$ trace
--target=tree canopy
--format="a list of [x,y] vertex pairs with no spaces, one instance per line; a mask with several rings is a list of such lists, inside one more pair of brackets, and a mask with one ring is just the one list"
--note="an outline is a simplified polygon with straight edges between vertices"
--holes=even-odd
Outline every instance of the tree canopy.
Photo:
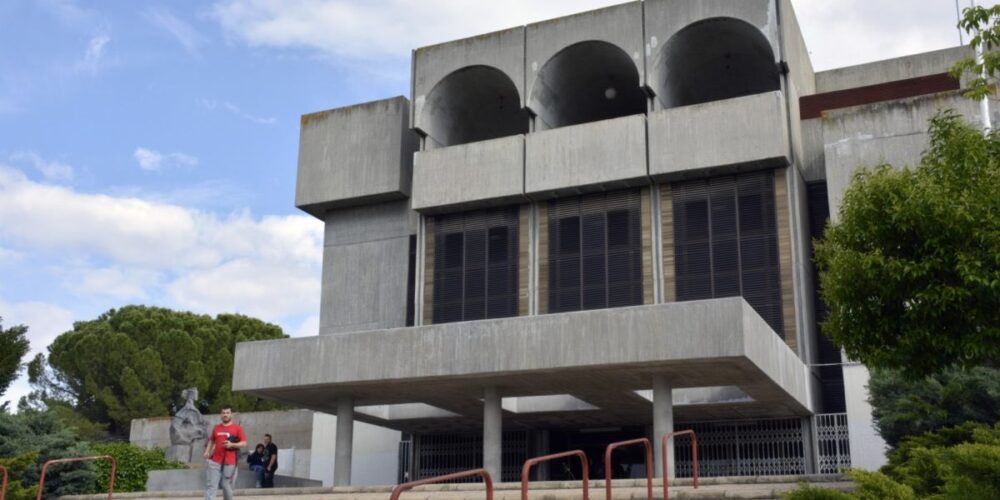
[[923,377],[954,365],[966,367],[997,364],[1000,359],[1000,137],[994,132],[986,134],[968,124],[954,111],[943,111],[930,120],[930,143],[917,167],[896,169],[886,164],[857,172],[845,194],[838,223],[831,225],[816,246],[822,293],[830,311],[822,329],[849,357],[875,368],[895,368],[910,377]]
[[995,91],[993,84],[990,80],[1000,68],[1000,52],[994,50],[1000,46],[1000,4],[991,7],[975,6],[964,9],[962,18],[958,24],[961,29],[973,35],[970,41],[970,46],[975,49],[981,47],[983,51],[983,59],[980,63],[974,58],[968,58],[958,61],[951,69],[951,74],[957,78],[968,73],[971,77],[967,85],[965,96],[975,99],[982,99],[993,95]]
[[236,411],[258,411],[278,408],[277,404],[231,392],[235,345],[239,342],[286,337],[278,326],[241,315],[223,314],[214,317],[153,307],[129,306],[110,310],[94,320],[75,323],[73,329],[59,336],[48,348],[49,358],[38,355],[29,365],[29,378],[34,390],[31,398],[51,405],[66,404],[92,422],[109,424],[109,432],[121,435],[128,434],[131,419],[167,415],[172,404],[178,401],[181,390],[187,387],[197,387],[206,403],[204,411],[218,411],[221,405],[230,404]]
[[27,337],[28,328],[23,325],[13,326],[7,329],[3,329],[2,318],[0,316],[0,395],[3,395],[18,375],[22,366],[22,358],[28,353],[30,346]]

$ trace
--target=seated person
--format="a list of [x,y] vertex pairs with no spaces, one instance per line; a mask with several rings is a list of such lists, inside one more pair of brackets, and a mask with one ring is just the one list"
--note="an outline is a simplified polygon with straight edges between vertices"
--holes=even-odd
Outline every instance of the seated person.
[[266,467],[265,448],[263,444],[257,444],[254,452],[247,456],[247,460],[250,470],[254,472],[256,480],[255,488],[261,488],[265,470]]

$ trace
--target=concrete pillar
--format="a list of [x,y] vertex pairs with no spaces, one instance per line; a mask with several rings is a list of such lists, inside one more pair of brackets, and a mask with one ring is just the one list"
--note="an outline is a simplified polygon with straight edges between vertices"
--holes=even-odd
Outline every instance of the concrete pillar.
[[334,476],[333,486],[349,486],[351,482],[351,470],[353,439],[354,407],[352,397],[340,397],[337,402],[336,444],[335,449]]
[[[661,444],[663,435],[674,430],[672,399],[672,387],[666,375],[654,375],[653,380],[653,427],[655,455],[655,477],[662,477],[663,463],[662,448]],[[673,439],[667,448],[668,472],[668,477],[673,479],[675,469]]]
[[487,387],[484,392],[483,454],[483,466],[491,475],[496,483],[501,481],[502,457],[502,416],[501,399],[497,387]]

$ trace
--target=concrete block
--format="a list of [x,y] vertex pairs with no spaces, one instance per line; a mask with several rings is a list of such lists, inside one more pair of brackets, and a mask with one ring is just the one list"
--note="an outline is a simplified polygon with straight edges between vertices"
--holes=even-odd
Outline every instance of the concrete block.
[[417,138],[408,128],[409,102],[404,96],[304,115],[301,120],[298,172],[296,188],[296,206],[318,218],[331,209],[402,198],[409,196],[413,152],[417,147]]
[[518,135],[509,137],[455,146],[416,153],[414,163],[412,209],[426,213],[449,210],[459,210],[481,206],[504,204],[523,198],[524,186],[524,136]]
[[405,326],[406,314],[409,236],[391,238],[346,245],[328,246],[324,248],[320,318],[320,334],[330,334],[377,328]]
[[411,126],[429,134],[431,127],[427,100],[433,89],[444,79],[459,69],[475,66],[486,66],[497,69],[512,82],[517,91],[519,98],[515,104],[519,108],[524,106],[524,26],[416,49],[413,53],[413,73],[412,90],[413,100]]
[[815,80],[816,85],[815,92],[822,93],[878,84],[900,80],[948,72],[953,64],[960,59],[974,56],[973,51],[967,46],[944,49],[896,58],[830,70],[816,73]]
[[650,114],[648,119],[649,137],[650,174],[665,179],[682,178],[700,170],[722,167],[733,169],[747,169],[789,165],[790,151],[787,116],[784,97],[780,91],[766,93],[664,110]]
[[589,190],[608,189],[647,184],[647,176],[645,115],[636,115],[543,131],[528,135],[526,141],[525,192],[536,198],[543,198]]
[[[766,41],[775,62],[779,60],[779,34],[775,0],[647,0],[644,4],[645,11],[644,20],[647,81],[650,88],[658,97],[667,94],[666,80],[672,73],[696,71],[703,69],[698,67],[688,67],[687,63],[679,67],[670,52],[675,35],[688,27],[712,18],[725,18],[739,20],[757,29]],[[704,47],[690,47],[695,53],[695,61]]]
[[[178,469],[174,470],[154,470],[149,472],[145,491],[152,492],[183,491],[204,491],[206,484],[206,471],[202,469]],[[321,487],[323,482],[306,478],[275,474],[274,479],[274,488],[290,488]],[[255,477],[252,471],[242,468],[237,472],[235,489],[248,490],[255,490]]]
[[[567,67],[571,65],[582,66],[623,62],[632,67],[624,68],[638,75],[637,87],[641,87],[645,83],[642,31],[642,3],[637,1],[527,25],[526,30],[525,55],[526,79],[526,106],[536,114],[542,123],[548,123],[543,128],[560,126],[560,118],[550,116],[552,107],[570,91],[576,91],[589,85],[594,85],[597,92],[603,92],[608,82],[591,81],[606,75],[581,73],[573,84],[574,89],[558,89],[558,75],[585,69]],[[610,59],[572,61],[568,64],[556,57],[560,52],[582,42],[603,42],[610,45],[611,52],[620,52],[620,57],[601,53]],[[618,89],[619,98],[625,95],[630,89]]]

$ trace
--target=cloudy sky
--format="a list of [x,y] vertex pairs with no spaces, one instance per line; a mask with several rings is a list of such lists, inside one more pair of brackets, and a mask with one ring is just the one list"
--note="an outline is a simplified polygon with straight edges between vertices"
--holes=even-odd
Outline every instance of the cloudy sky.
[[[4,0],[0,4],[0,240],[0,312],[4,326],[29,325],[33,352],[41,352],[56,335],[113,307],[141,303],[207,313],[240,312],[277,323],[290,335],[314,335],[317,331],[322,224],[293,208],[299,114],[408,93],[410,48],[618,3],[604,0],[507,0],[499,3],[462,0],[308,0],[136,1]],[[820,70],[957,45],[955,0],[792,0],[816,69]],[[22,379],[3,398],[15,401],[29,389]]]

